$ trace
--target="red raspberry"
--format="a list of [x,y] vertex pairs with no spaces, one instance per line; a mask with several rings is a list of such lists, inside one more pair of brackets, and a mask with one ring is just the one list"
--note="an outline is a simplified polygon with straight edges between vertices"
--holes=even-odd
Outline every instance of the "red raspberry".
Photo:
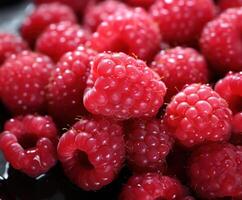
[[216,199],[224,197],[240,197],[241,200],[242,192],[242,147],[238,146],[234,146],[230,144],[211,144],[209,145],[205,145],[196,150],[193,154],[190,160],[189,169],[189,176],[191,180],[191,185],[194,189],[202,198],[209,199]]
[[224,10],[229,9],[227,8],[241,7],[242,5],[242,0],[219,0],[218,3],[219,8],[223,11]]
[[233,129],[233,133],[237,134],[242,136],[242,122],[241,124],[242,120],[242,112],[235,114],[233,118],[232,125]]
[[165,162],[165,159],[172,147],[173,142],[163,123],[156,119],[144,121],[145,120],[138,120],[132,121],[127,134],[126,148],[127,156],[128,161],[133,170],[138,172],[142,172],[161,171]]
[[156,1],[154,0],[123,0],[128,4],[134,6],[148,8]]
[[37,41],[36,48],[36,50],[45,54],[49,56],[55,61],[57,62],[63,54],[67,53],[66,52],[75,50],[79,45],[85,44],[89,37],[89,32],[88,32],[80,27],[80,26],[76,24],[72,24],[71,22],[61,22],[57,24],[51,24],[40,36]]
[[11,34],[4,33],[0,33],[0,65],[3,64],[7,57],[8,57],[12,54],[21,52],[22,51],[27,49],[27,45],[23,40],[23,39],[18,36]]
[[4,65],[0,69],[0,95],[4,103],[8,108],[11,112],[15,114],[32,113],[44,110],[46,102],[46,97],[45,99],[46,92],[46,88],[50,74],[54,68],[54,67],[51,61],[48,57],[41,54],[35,53],[28,51],[24,51],[16,55],[13,55],[7,59]]
[[179,44],[196,44],[196,43],[205,24],[212,19],[215,15],[215,6],[212,0],[192,0],[188,1],[180,0],[158,0],[150,7],[150,12],[154,19],[159,25],[161,34],[162,34],[164,41],[174,45]]
[[34,46],[36,40],[39,36],[49,25],[53,23],[57,23],[63,21],[69,21],[74,23],[77,21],[75,15],[71,9],[67,6],[63,4],[57,3],[52,3],[50,4],[43,4],[39,6],[26,18],[21,27],[21,33],[23,37],[32,46]]
[[155,173],[146,173],[148,174],[132,176],[128,181],[128,182],[124,187],[121,194],[120,199],[121,200],[154,200],[159,199],[174,200],[186,200],[190,199],[192,200],[193,198],[188,196],[187,193],[186,189],[178,180],[171,178],[167,176],[160,176],[159,174]]
[[93,31],[97,31],[96,30],[99,24],[101,24],[101,22],[107,20],[108,17],[118,12],[126,12],[129,8],[124,4],[118,1],[112,0],[106,0],[108,1],[104,1],[89,7],[86,12],[85,15],[84,21],[85,25]]
[[169,128],[173,136],[183,145],[187,147],[191,147],[211,141],[225,141],[229,139],[230,135],[231,127],[232,113],[228,106],[227,102],[208,86],[199,84],[193,84],[188,86],[180,92],[173,98],[171,102],[167,107],[165,116],[165,120],[166,124]]
[[242,23],[242,7],[237,9],[230,9],[221,14],[218,18],[208,23],[204,29],[200,40],[202,51],[204,55],[210,63],[217,71],[222,73],[227,72],[230,70],[238,71],[242,70],[242,45],[240,41],[241,39],[240,35]]
[[78,122],[67,132],[61,137],[57,148],[60,161],[61,161],[66,174],[76,185],[85,190],[98,190],[112,182],[122,167],[125,157],[125,148],[122,127],[118,124],[104,119],[90,118],[88,119],[83,119]]
[[161,38],[158,27],[149,15],[143,9],[139,8],[135,8],[134,10],[125,12],[117,12],[116,15],[113,15],[99,25],[96,33],[94,33],[90,44],[92,48],[100,52],[107,51],[122,52],[126,53],[130,55],[135,55],[139,58],[144,60],[148,60],[152,59],[154,55],[159,49]]
[[79,116],[85,112],[82,102],[84,90],[86,86],[86,81],[88,76],[90,72],[90,62],[96,53],[92,50],[81,46],[75,51],[66,53],[60,60],[57,64],[57,67],[54,71],[51,76],[50,81],[48,88],[48,103],[49,113],[59,122],[64,126],[68,123],[73,123],[76,117]]
[[129,56],[123,53],[101,53],[95,58],[92,69],[90,79],[88,82],[88,87],[85,92],[84,97],[84,105],[91,113],[121,119],[125,119],[143,117],[152,117],[156,115],[163,102],[166,91],[166,87],[162,81],[160,81],[160,77],[154,72],[142,61]]
[[56,126],[50,117],[46,116],[38,116],[28,115],[23,117],[21,116],[10,120],[5,124],[4,131],[0,136],[0,147],[6,159],[15,169],[19,170],[32,177],[36,177],[46,172],[55,165],[57,158],[56,151],[57,139],[58,139]]
[[169,101],[171,97],[183,88],[186,84],[197,83],[208,83],[208,70],[206,62],[203,56],[195,50],[191,48],[176,47],[176,48],[165,50],[160,52],[155,58],[152,64],[151,63],[151,68],[158,73],[168,88],[166,99]]

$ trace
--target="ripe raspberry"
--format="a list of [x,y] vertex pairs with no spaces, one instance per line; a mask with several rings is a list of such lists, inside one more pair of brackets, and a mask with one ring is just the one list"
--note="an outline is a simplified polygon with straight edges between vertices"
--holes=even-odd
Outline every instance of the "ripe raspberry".
[[90,72],[90,62],[96,53],[92,50],[81,46],[75,51],[66,53],[60,60],[57,64],[57,67],[54,71],[51,76],[47,94],[48,100],[48,105],[49,113],[59,122],[64,126],[68,123],[72,124],[76,117],[86,112],[82,103],[84,90],[86,86],[86,81],[88,76]]
[[241,124],[242,120],[242,112],[235,114],[233,118],[232,125],[233,129],[233,133],[237,134],[242,136],[242,122]]
[[124,4],[118,1],[112,0],[107,0],[94,5],[95,6],[90,6],[87,10],[85,14],[84,22],[86,26],[92,30],[92,31],[96,31],[97,28],[100,23],[108,19],[109,16],[114,14],[118,12],[125,12],[130,8]]
[[156,1],[154,0],[124,0],[127,4],[137,7],[141,7],[148,8]]
[[164,40],[169,43],[174,45],[181,44],[196,44],[196,43],[205,24],[212,19],[215,15],[215,6],[212,0],[192,0],[188,1],[180,0],[174,0],[170,1],[164,0],[158,0],[150,7],[150,12],[154,19],[159,25],[162,36]]
[[6,105],[11,112],[15,114],[32,113],[42,111],[44,110],[46,102],[45,93],[46,95],[46,88],[50,74],[54,68],[54,67],[50,59],[46,56],[28,51],[24,51],[16,55],[13,55],[7,59],[4,65],[0,69],[0,95],[4,104]]
[[122,167],[125,157],[125,148],[122,127],[118,124],[104,119],[90,118],[88,119],[83,119],[78,122],[67,132],[61,137],[57,149],[60,161],[61,161],[66,174],[76,185],[85,190],[98,190],[112,182]]
[[242,195],[242,147],[238,146],[234,146],[230,144],[212,144],[208,145],[205,145],[196,150],[193,154],[190,160],[189,169],[189,176],[191,180],[191,185],[194,189],[202,198],[209,199],[216,199],[224,197],[241,197]]
[[204,29],[200,40],[201,46],[202,51],[204,55],[210,63],[217,71],[222,73],[227,72],[230,70],[238,71],[242,70],[242,46],[240,41],[241,39],[240,35],[242,23],[241,24],[242,18],[242,7],[237,9],[230,9],[221,14],[218,18],[208,23]]
[[39,36],[49,25],[53,23],[57,23],[63,21],[69,21],[74,23],[77,21],[75,15],[71,9],[67,6],[63,4],[57,3],[51,3],[49,4],[43,4],[37,7],[25,20],[22,25],[20,30],[23,37],[31,46],[34,46],[36,40]]
[[153,200],[159,199],[174,200],[181,200],[190,199],[192,200],[193,198],[188,196],[187,193],[186,188],[183,186],[181,184],[178,180],[171,178],[167,176],[160,176],[159,174],[155,173],[147,173],[147,174],[132,176],[124,187],[121,194],[120,199],[121,200],[144,200],[148,199]]
[[241,7],[242,5],[242,0],[219,0],[218,3],[219,8],[223,11],[229,8]]
[[58,139],[56,126],[50,117],[46,116],[38,116],[28,115],[23,117],[21,116],[10,120],[5,124],[4,131],[0,136],[0,147],[6,159],[15,169],[19,170],[32,177],[36,177],[46,172],[55,165],[57,158],[56,151],[57,139]]
[[160,77],[154,72],[142,61],[129,56],[123,53],[100,53],[94,60],[90,78],[88,81],[88,87],[85,92],[84,97],[84,105],[88,111],[94,114],[117,118],[120,119],[125,119],[143,117],[152,117],[156,115],[163,102],[166,91],[166,87],[162,81],[160,81]]
[[173,95],[174,95],[183,88],[186,84],[197,83],[208,83],[208,70],[206,62],[203,56],[195,50],[191,48],[176,47],[176,48],[165,50],[160,52],[155,58],[152,64],[151,63],[151,68],[158,73],[168,88],[166,98],[168,102]]
[[173,98],[171,102],[167,107],[165,117],[165,123],[169,128],[173,136],[183,145],[187,147],[191,147],[211,141],[225,141],[229,139],[230,135],[231,127],[232,113],[228,106],[227,102],[208,86],[199,84],[193,84],[186,87]]
[[132,123],[127,134],[126,148],[127,158],[130,165],[133,170],[138,172],[142,172],[161,171],[165,162],[165,159],[172,147],[173,142],[163,123],[156,119],[155,119],[145,121],[143,120],[137,120],[130,122]]
[[37,41],[36,48],[36,50],[45,54],[49,56],[55,61],[57,62],[63,54],[67,53],[66,52],[75,50],[79,45],[85,44],[89,37],[89,32],[88,32],[80,27],[80,26],[76,24],[72,24],[71,22],[61,22],[57,24],[51,24],[40,36]]
[[161,38],[158,27],[149,15],[143,9],[139,8],[135,8],[134,10],[125,12],[118,12],[114,15],[111,16],[105,21],[100,24],[97,29],[97,32],[93,34],[90,44],[92,48],[100,52],[107,51],[122,52],[126,53],[130,55],[135,55],[139,58],[144,60],[148,60],[152,59],[154,55],[159,49]]
[[12,34],[0,33],[0,65],[3,64],[7,57],[8,57],[12,54],[18,53],[22,51],[27,49],[27,44],[18,36]]

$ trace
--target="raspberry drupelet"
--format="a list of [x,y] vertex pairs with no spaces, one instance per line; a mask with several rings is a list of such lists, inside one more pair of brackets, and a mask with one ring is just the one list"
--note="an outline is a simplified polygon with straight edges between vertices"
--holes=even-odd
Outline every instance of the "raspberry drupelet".
[[223,141],[227,141],[230,137],[231,133],[231,129],[232,113],[228,106],[227,102],[217,93],[210,87],[206,85],[198,84],[191,84],[186,87],[176,95],[173,98],[170,104],[167,106],[165,115],[164,120],[169,129],[169,130],[176,140],[184,146],[189,148],[198,145],[206,143],[210,141],[216,142]]
[[221,10],[222,11],[223,11],[229,8],[241,7],[242,5],[242,0],[218,0],[218,5]]
[[133,171],[138,172],[157,172],[162,171],[164,164],[165,166],[166,158],[172,148],[173,140],[170,135],[163,123],[157,119],[152,119],[150,120],[137,120],[131,121],[131,126],[130,124],[129,130],[126,134],[126,148],[127,160]]
[[216,199],[226,197],[231,197],[241,199],[242,193],[242,146],[234,146],[230,144],[211,144],[202,146],[195,151],[193,153],[190,159],[188,171],[189,176],[191,181],[191,185],[198,195],[204,199]]
[[58,62],[62,55],[69,51],[74,51],[78,46],[83,45],[86,43],[89,38],[89,32],[82,28],[77,24],[74,24],[70,22],[66,21],[65,22],[61,22],[56,24],[52,24],[48,26],[38,39],[36,45],[36,50],[45,54],[49,56],[53,61]]
[[159,53],[157,55],[151,65],[151,68],[160,75],[162,81],[166,84],[167,88],[167,92],[166,99],[168,103],[171,97],[176,94],[187,84],[196,83],[207,83],[209,78],[209,74],[207,64],[204,57],[200,54],[194,49],[181,47],[178,47],[166,50],[163,50]]
[[52,61],[46,56],[41,54],[28,51],[24,51],[18,54],[10,56],[5,62],[0,69],[0,95],[5,106],[14,114],[26,114],[38,112],[44,112],[46,105],[46,88],[51,73],[54,68]]
[[61,125],[63,127],[74,122],[77,117],[85,113],[85,109],[82,102],[84,90],[86,86],[86,81],[90,72],[92,59],[96,54],[96,52],[83,46],[79,46],[78,49],[72,52],[69,52],[64,55],[57,64],[57,68],[53,72],[50,78],[47,95],[48,103],[48,111]]
[[119,52],[123,52],[130,55],[134,55],[141,59],[150,61],[159,49],[161,40],[161,36],[157,25],[152,19],[147,12],[140,8],[133,8],[135,9],[125,12],[117,12],[116,14],[109,17],[98,26],[97,31],[93,35],[90,42],[90,46],[94,49],[100,52],[107,51]]
[[21,171],[31,177],[36,177],[45,173],[54,166],[57,160],[56,148],[58,139],[57,130],[55,124],[49,116],[41,116],[27,115],[25,116],[21,116],[11,119],[5,123],[4,132],[0,136],[0,147],[7,161],[16,169]]
[[161,176],[160,174],[154,173],[146,173],[148,174],[139,175],[135,175],[130,178],[127,183],[124,187],[120,196],[120,200],[149,200],[163,199],[170,200],[192,200],[194,199],[190,196],[189,196],[187,191],[185,187],[177,180],[173,178],[166,176]]
[[118,124],[109,120],[98,118],[86,118],[79,121],[68,131],[61,137],[57,149],[59,158],[66,174],[76,185],[85,190],[98,190],[110,183],[114,180],[122,167],[125,159],[125,146],[122,127]]
[[123,53],[113,53],[100,53],[95,57],[90,77],[87,84],[87,88],[84,94],[84,105],[88,111],[94,114],[110,117],[122,120],[132,118],[147,117],[151,117],[155,116],[162,105],[166,90],[165,84],[161,81],[159,76],[142,61],[134,58]]
[[20,30],[21,34],[26,41],[31,45],[29,46],[34,46],[36,40],[39,36],[50,24],[57,23],[63,21],[69,21],[75,23],[77,22],[77,20],[74,13],[71,8],[63,4],[57,3],[52,3],[48,4],[44,4],[40,5],[26,18],[21,26]]

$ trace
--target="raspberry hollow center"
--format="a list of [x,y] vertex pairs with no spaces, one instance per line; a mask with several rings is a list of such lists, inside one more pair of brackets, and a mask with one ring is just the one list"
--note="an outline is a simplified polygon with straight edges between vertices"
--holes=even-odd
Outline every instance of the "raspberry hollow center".
[[22,149],[28,150],[26,149],[31,149],[37,146],[36,145],[36,144],[38,140],[38,137],[34,134],[26,134],[20,138],[19,141],[20,145],[24,148]]
[[87,153],[83,151],[79,150],[78,149],[75,153],[75,157],[78,164],[83,168],[87,170],[95,169],[94,168],[94,167],[90,161],[89,160]]

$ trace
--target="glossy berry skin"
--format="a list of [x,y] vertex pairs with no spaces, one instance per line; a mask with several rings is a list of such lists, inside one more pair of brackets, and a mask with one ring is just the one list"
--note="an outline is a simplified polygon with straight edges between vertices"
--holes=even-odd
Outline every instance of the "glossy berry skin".
[[230,138],[231,127],[232,113],[228,106],[227,102],[222,98],[213,89],[206,85],[196,84],[191,84],[186,87],[176,95],[173,98],[171,102],[167,107],[165,117],[165,122],[169,129],[171,133],[177,141],[186,147],[191,147],[209,142],[210,141],[217,142],[222,141],[226,141]]
[[169,43],[173,45],[182,44],[187,44],[192,45],[196,44],[202,30],[205,24],[212,19],[215,15],[215,6],[212,0],[189,0],[191,1],[177,0],[170,1],[164,0],[158,0],[150,7],[150,13],[155,21],[159,24],[160,30],[162,36],[164,41]]
[[58,146],[58,151],[59,159],[63,166],[65,172],[72,182],[84,190],[98,190],[113,181],[123,165],[125,158],[125,146],[123,136],[123,131],[121,126],[109,120],[93,118],[86,118],[79,121],[68,131],[61,137]]
[[28,49],[27,45],[23,40],[22,38],[16,35],[5,33],[0,33],[0,64],[3,64],[4,62],[10,55],[15,54]]
[[75,24],[77,20],[74,13],[71,8],[63,4],[57,3],[51,3],[49,4],[44,4],[40,5],[26,18],[21,26],[20,30],[23,37],[30,45],[30,46],[34,46],[36,40],[39,36],[50,24],[57,23],[63,21],[69,21]]
[[222,11],[223,11],[229,8],[241,7],[242,5],[242,0],[219,0],[218,3],[218,5],[221,10]]
[[179,181],[173,178],[166,176],[162,176],[157,173],[146,173],[148,174],[139,175],[135,175],[130,178],[127,183],[123,188],[122,192],[120,196],[120,200],[149,200],[163,199],[170,200],[183,200],[187,199],[192,200],[193,198],[187,195],[187,192],[185,188],[181,184]]
[[156,119],[152,119],[150,120],[135,120],[130,122],[131,125],[128,130],[130,130],[126,134],[126,148],[127,160],[133,171],[138,172],[157,172],[162,171],[163,166],[166,161],[166,157],[169,153],[172,148],[173,141],[169,133],[164,125],[160,120]]
[[101,22],[106,21],[109,16],[114,14],[118,12],[122,12],[124,13],[129,9],[128,6],[127,6],[121,2],[114,0],[105,0],[107,1],[100,2],[89,7],[88,8],[85,14],[84,20],[84,24],[93,31],[96,31],[97,28]]
[[48,110],[51,115],[60,123],[62,127],[69,123],[71,124],[79,117],[85,113],[85,109],[82,102],[83,98],[84,89],[86,88],[86,84],[87,78],[90,72],[92,58],[96,55],[96,52],[90,49],[80,46],[78,49],[72,52],[69,52],[64,55],[57,64],[57,68],[52,73],[48,87],[48,91],[47,95],[48,101]]
[[28,115],[24,116],[21,116],[11,119],[5,123],[4,132],[0,136],[0,147],[6,159],[12,166],[14,168],[21,171],[31,177],[36,177],[45,173],[54,166],[57,160],[56,148],[58,136],[56,127],[52,119],[48,116],[41,116]]
[[206,145],[202,146],[193,153],[190,159],[188,171],[188,175],[191,181],[191,185],[198,195],[204,199],[216,199],[224,197],[240,197],[241,199],[242,191],[242,150],[241,146],[234,146],[230,144],[218,144],[214,144]]
[[94,49],[100,52],[107,51],[119,52],[123,52],[130,55],[135,56],[143,60],[148,60],[152,59],[155,54],[159,49],[159,47],[161,40],[161,36],[157,25],[148,14],[147,12],[140,8],[134,8],[136,9],[125,12],[117,12],[116,15],[113,15],[99,25],[96,32],[93,35],[91,39],[90,46]]
[[56,62],[61,58],[61,56],[65,54],[66,52],[75,50],[79,45],[81,45],[85,44],[89,37],[89,32],[83,29],[78,25],[70,22],[59,22],[61,23],[53,24],[49,25],[45,30],[40,36],[37,41],[36,48],[37,51],[46,54]]
[[24,51],[16,55],[13,55],[7,59],[0,69],[0,95],[5,106],[14,114],[25,114],[39,112],[44,112],[46,105],[46,88],[51,73],[54,68],[53,64],[49,58],[41,54],[28,51]]
[[166,85],[168,87],[166,98],[168,102],[172,96],[178,93],[186,84],[197,83],[207,83],[209,78],[209,74],[207,65],[204,57],[195,50],[191,48],[178,47],[170,49],[161,51],[162,52],[158,53],[151,65],[151,68],[160,75],[161,79]]
[[203,55],[207,58],[211,65],[217,72],[224,73],[228,72],[229,70],[238,71],[242,70],[242,46],[240,42],[241,25],[242,17],[242,8],[236,8],[232,9],[229,9],[224,12],[218,17],[212,21],[207,24],[204,29],[200,39],[200,44],[202,51]]
[[148,8],[156,1],[154,0],[124,0],[127,4],[132,6],[139,7]]
[[96,115],[100,115],[114,118],[124,120],[124,119],[144,117],[151,117],[155,116],[162,105],[166,90],[164,83],[160,81],[160,77],[154,72],[142,61],[129,56],[123,53],[101,53],[95,57],[90,77],[88,81],[88,86],[84,95],[84,105],[88,111]]

